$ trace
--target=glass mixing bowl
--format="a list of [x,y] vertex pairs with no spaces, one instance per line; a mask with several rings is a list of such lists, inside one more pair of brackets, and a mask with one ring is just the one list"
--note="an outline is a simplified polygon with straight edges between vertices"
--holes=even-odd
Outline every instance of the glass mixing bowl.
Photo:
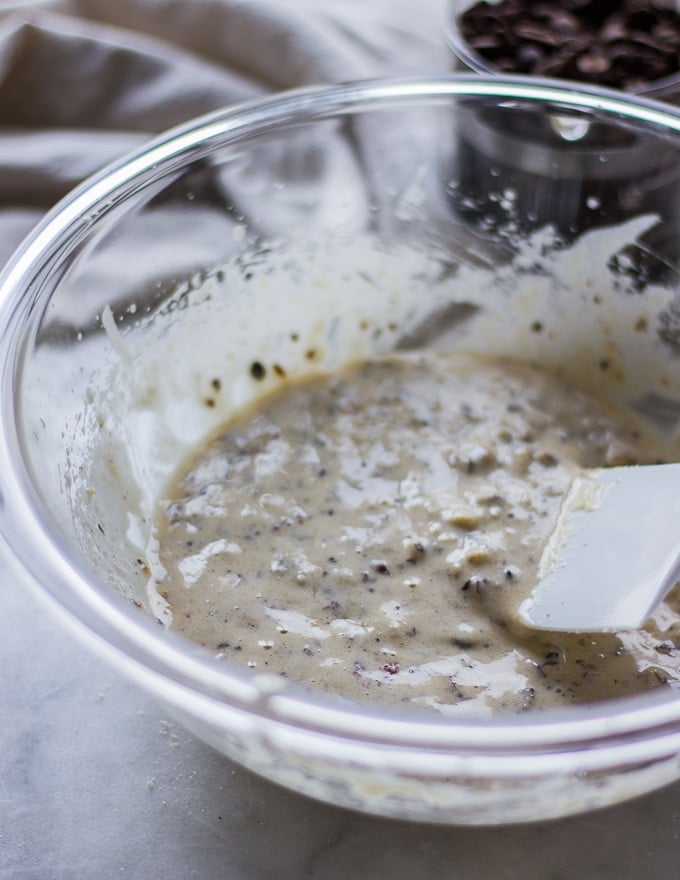
[[[589,382],[674,436],[680,415],[680,239],[673,198],[680,172],[680,118],[664,106],[597,90],[514,78],[463,76],[410,81],[376,82],[294,92],[211,115],[170,133],[91,178],[48,215],[11,260],[0,280],[0,528],[19,583],[35,584],[78,635],[166,705],[176,718],[222,753],[263,775],[316,798],[376,814],[443,823],[491,824],[555,817],[613,803],[680,777],[680,699],[671,688],[624,700],[474,721],[348,703],[239,667],[183,639],[162,623],[168,609],[148,581],[155,557],[151,521],[155,504],[179,462],[235,410],[277,381],[273,371],[254,383],[251,363],[283,363],[294,376],[395,349],[428,346],[480,350],[560,365],[579,382]],[[553,204],[553,217],[538,229],[524,229],[511,186],[494,193],[496,212],[490,219],[466,192],[473,166],[460,160],[461,127],[472,114],[496,110],[537,128],[556,113],[595,127],[615,145],[632,172],[603,192],[592,192],[592,167],[611,158],[595,150],[586,156],[568,140],[534,169],[537,185],[569,186],[569,196]],[[650,165],[664,169],[668,198],[630,199],[628,190],[644,183]],[[584,211],[597,214],[598,224],[583,223]]]

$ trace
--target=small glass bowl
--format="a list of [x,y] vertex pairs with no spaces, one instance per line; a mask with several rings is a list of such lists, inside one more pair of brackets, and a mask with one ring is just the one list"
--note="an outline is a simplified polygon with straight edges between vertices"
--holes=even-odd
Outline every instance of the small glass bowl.
[[[679,195],[672,154],[648,156],[644,153],[632,132],[625,134],[612,126],[588,124],[579,113],[561,112],[550,115],[520,114],[515,109],[479,107],[467,115],[466,124],[459,128],[461,163],[469,163],[469,171],[462,175],[469,183],[461,194],[461,203],[471,223],[504,223],[507,219],[498,205],[497,193],[510,190],[516,194],[515,219],[526,231],[551,223],[567,238],[602,223],[599,205],[620,203],[622,219],[633,210],[671,210]],[[502,75],[502,71],[472,49],[460,32],[459,19],[478,0],[450,0],[445,36],[453,54],[455,68],[485,76]],[[673,103],[680,103],[680,76],[678,72],[634,91],[636,96]],[[564,211],[564,202],[582,206],[580,211]],[[610,206],[608,222],[613,219]],[[566,213],[570,223],[564,223]]]
[[[537,121],[563,114],[634,140],[642,154],[662,162],[674,181],[680,170],[680,117],[660,105],[599,90],[508,77],[456,76],[418,80],[375,82],[299,91],[216,113],[173,131],[94,176],[60,203],[23,244],[0,277],[0,530],[19,583],[37,586],[77,635],[161,701],[187,727],[230,758],[275,781],[322,800],[376,814],[439,823],[496,824],[554,817],[611,804],[680,777],[680,700],[671,688],[620,701],[472,721],[349,703],[235,666],[160,626],[165,609],[149,586],[153,508],[179,461],[252,394],[247,372],[254,353],[270,350],[297,363],[283,343],[295,321],[327,365],[391,350],[420,333],[418,344],[474,348],[558,364],[586,379],[613,345],[634,388],[601,375],[602,387],[656,419],[660,430],[676,431],[680,412],[678,231],[673,212],[651,214],[632,201],[624,218],[618,198],[599,204],[600,231],[578,232],[580,205],[565,199],[557,207],[558,226],[574,230],[570,247],[548,227],[536,242],[518,226],[512,235],[491,223],[472,229],[459,200],[473,171],[459,156],[459,133],[469,114],[511,110]],[[577,182],[582,156],[578,143],[565,139],[561,167]],[[507,218],[512,221],[515,198],[505,192]],[[540,321],[545,334],[527,332]]]
[[[485,75],[502,74],[505,73],[474,50],[460,32],[459,21],[461,16],[470,8],[478,4],[479,0],[449,0],[446,24],[444,31],[445,38],[454,56],[454,65],[457,70],[463,70]],[[633,90],[631,94],[675,104],[680,103],[680,71]],[[486,0],[492,5],[501,2],[501,0]]]

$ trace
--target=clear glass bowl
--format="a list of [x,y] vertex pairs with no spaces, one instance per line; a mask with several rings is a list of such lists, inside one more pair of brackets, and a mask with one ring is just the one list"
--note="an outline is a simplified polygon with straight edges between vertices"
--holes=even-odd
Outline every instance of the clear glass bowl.
[[[47,595],[73,630],[161,701],[199,737],[254,771],[319,799],[377,814],[442,823],[492,824],[554,817],[610,804],[680,777],[680,699],[670,688],[627,700],[477,721],[451,721],[432,714],[356,706],[238,668],[159,625],[164,603],[148,585],[152,510],[179,460],[255,392],[248,368],[254,358],[283,357],[293,374],[413,344],[469,348],[560,363],[581,382],[596,376],[600,389],[645,413],[661,430],[674,433],[680,413],[679,229],[672,198],[625,198],[629,184],[643,184],[652,168],[663,167],[669,194],[680,176],[680,118],[662,106],[597,90],[515,78],[463,76],[341,86],[296,92],[211,115],[170,133],[90,179],[49,214],[6,267],[0,281],[0,527],[18,578]],[[606,193],[590,192],[602,155],[566,141],[544,167],[528,168],[522,186],[568,184],[569,195],[553,205],[552,225],[527,230],[517,209],[520,191],[496,191],[493,218],[469,194],[474,167],[460,155],[470,116],[497,110],[537,130],[557,113],[598,129],[615,143],[638,176],[613,175]],[[597,372],[604,353],[617,359],[618,371]],[[583,223],[584,205],[598,223]],[[303,346],[288,345],[293,329]]]

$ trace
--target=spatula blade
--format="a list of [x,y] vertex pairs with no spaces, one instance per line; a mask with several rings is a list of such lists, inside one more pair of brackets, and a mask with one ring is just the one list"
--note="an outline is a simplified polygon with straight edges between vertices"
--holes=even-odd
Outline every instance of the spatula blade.
[[636,629],[643,625],[657,605],[680,577],[680,464],[592,469],[576,479],[564,501],[553,533],[543,553],[539,567],[539,581],[530,598],[520,606],[519,615],[523,622],[534,628],[576,632],[600,632]]

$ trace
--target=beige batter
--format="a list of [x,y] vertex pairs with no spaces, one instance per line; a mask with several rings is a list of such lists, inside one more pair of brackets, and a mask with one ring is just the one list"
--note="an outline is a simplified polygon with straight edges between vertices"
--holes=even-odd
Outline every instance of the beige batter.
[[625,695],[680,679],[675,642],[680,635],[680,602],[672,596],[644,632],[618,635],[583,636],[529,631],[515,621],[516,608],[535,584],[538,559],[570,480],[579,468],[663,460],[668,455],[638,423],[536,367],[459,355],[420,353],[369,361],[332,375],[296,383],[282,381],[282,390],[238,417],[184,467],[160,509],[157,523],[162,577],[156,588],[169,604],[175,629],[227,659],[353,699],[431,707],[446,713],[480,715]]

